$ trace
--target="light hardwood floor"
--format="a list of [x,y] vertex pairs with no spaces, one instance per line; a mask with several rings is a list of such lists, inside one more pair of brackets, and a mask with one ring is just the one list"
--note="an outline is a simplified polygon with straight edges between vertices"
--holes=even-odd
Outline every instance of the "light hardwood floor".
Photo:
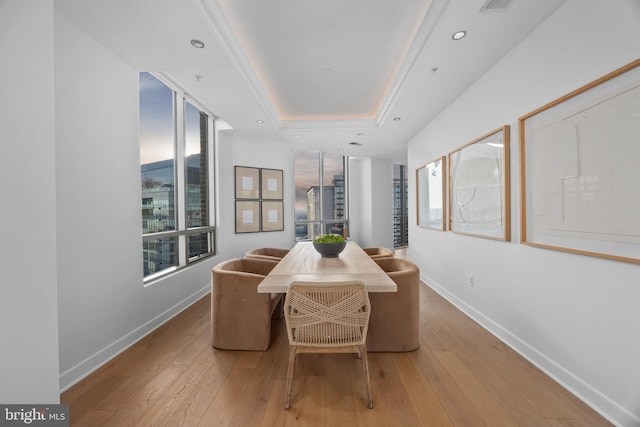
[[360,363],[356,356],[347,354],[301,355],[296,366],[290,410],[283,410],[288,344],[283,320],[273,321],[271,348],[265,352],[220,351],[210,347],[210,297],[204,298],[63,394],[60,402],[70,404],[71,426],[243,426],[455,426],[607,426],[611,424],[459,311],[424,284],[421,290],[421,348],[411,353],[369,353],[369,359],[374,408],[367,410]]

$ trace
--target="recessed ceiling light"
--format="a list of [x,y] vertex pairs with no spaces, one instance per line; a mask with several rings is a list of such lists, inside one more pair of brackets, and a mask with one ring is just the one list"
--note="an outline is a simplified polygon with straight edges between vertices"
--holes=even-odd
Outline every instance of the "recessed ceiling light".
[[466,31],[462,30],[463,31],[458,31],[454,33],[453,32],[452,39],[455,40],[459,40],[465,37],[467,33]]
[[204,48],[205,46],[204,42],[201,41],[196,39],[192,39],[190,42],[192,46],[193,46],[200,49]]
[[394,117],[393,120],[396,121],[400,121],[401,119],[401,117]]
[[258,124],[262,124],[265,122],[262,120],[256,120],[256,123]]

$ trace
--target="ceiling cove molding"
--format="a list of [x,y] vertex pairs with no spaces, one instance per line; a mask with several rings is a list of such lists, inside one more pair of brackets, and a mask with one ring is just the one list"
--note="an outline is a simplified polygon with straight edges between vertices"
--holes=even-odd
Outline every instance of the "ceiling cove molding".
[[245,53],[226,17],[223,9],[216,0],[191,0],[197,12],[246,80],[272,122],[277,129],[282,130],[348,129],[352,128],[369,129],[379,129],[387,119],[403,84],[414,67],[420,54],[428,43],[437,23],[449,4],[448,0],[433,0],[426,2],[421,23],[418,27],[405,57],[400,65],[380,107],[374,119],[332,120],[282,120],[256,73],[251,62]]
[[191,0],[197,12],[211,31],[215,38],[235,64],[249,85],[276,128],[282,129],[282,121],[271,100],[254,70],[252,65],[241,46],[225,16],[224,12],[216,0]]
[[379,122],[375,119],[355,119],[351,120],[289,120],[281,121],[281,130],[287,131],[300,130],[306,131],[335,130],[341,130],[352,129],[356,130],[371,129],[377,129],[380,127]]
[[425,49],[441,17],[449,6],[449,1],[445,0],[431,0],[427,6],[423,16],[422,21],[407,53],[384,100],[376,118],[379,127],[386,120],[392,108],[407,77],[414,67],[420,55]]

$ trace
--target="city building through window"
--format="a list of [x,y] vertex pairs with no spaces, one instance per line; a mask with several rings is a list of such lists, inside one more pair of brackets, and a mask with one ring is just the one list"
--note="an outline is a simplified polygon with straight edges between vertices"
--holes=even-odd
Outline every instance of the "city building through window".
[[319,152],[299,150],[295,152],[295,184],[296,192],[295,215],[295,235],[296,241],[311,240],[322,234],[340,234],[346,237],[348,233],[348,195],[346,190],[347,164],[347,158],[343,156]]
[[393,232],[394,248],[408,246],[408,180],[405,165],[395,164],[393,166]]
[[143,266],[145,281],[149,281],[204,257],[213,255],[215,251],[215,225],[211,213],[211,176],[213,136],[211,131],[214,127],[212,116],[196,106],[195,102],[149,73],[140,73],[140,139],[143,257]]

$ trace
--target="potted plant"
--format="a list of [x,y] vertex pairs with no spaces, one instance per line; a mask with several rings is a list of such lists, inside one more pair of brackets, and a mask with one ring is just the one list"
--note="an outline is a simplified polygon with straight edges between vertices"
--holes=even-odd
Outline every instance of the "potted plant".
[[334,257],[338,257],[340,253],[344,250],[347,242],[343,236],[338,234],[326,234],[315,238],[313,241],[314,248],[320,253],[322,257],[326,257],[329,258]]

